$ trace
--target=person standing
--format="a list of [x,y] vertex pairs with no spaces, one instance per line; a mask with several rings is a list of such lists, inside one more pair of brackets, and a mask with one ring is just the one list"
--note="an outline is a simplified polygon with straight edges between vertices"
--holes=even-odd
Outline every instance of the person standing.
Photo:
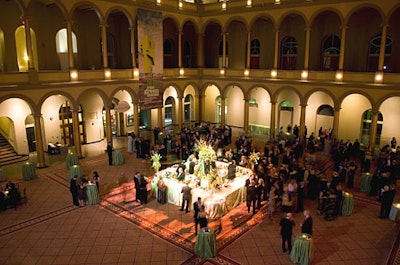
[[134,141],[134,137],[133,137],[132,133],[129,133],[128,136],[127,148],[127,152],[131,153],[132,152],[133,152]]
[[162,204],[165,204],[166,200],[166,191],[167,187],[164,181],[162,176],[160,176],[158,181],[157,184],[158,189],[157,196],[157,201]]
[[143,204],[147,204],[147,180],[146,180],[144,175],[141,175],[139,181],[139,193],[140,203]]
[[139,201],[140,187],[139,182],[140,184],[140,179],[139,181],[140,176],[140,172],[136,172],[133,178],[133,179],[135,186],[135,193],[136,191],[135,197],[135,201],[137,202]]
[[197,201],[193,203],[194,214],[195,228],[195,234],[197,235],[199,221],[198,217],[198,213],[200,212],[202,205],[201,197],[198,197]]
[[100,177],[97,171],[94,171],[93,174],[93,181],[96,185],[97,187],[98,192],[99,190],[99,185]]
[[303,212],[304,216],[304,220],[302,224],[300,225],[301,227],[301,232],[304,233],[309,234],[307,235],[312,235],[313,231],[313,222],[312,218],[310,214],[310,211],[306,210]]
[[255,214],[256,208],[256,189],[255,180],[251,178],[250,183],[247,187],[246,199],[246,203],[248,211],[249,214],[250,212],[250,207],[252,203],[253,205],[253,214]]
[[112,165],[112,160],[113,150],[112,143],[110,140],[107,145],[107,150],[109,165]]
[[381,201],[381,205],[380,214],[379,218],[383,219],[389,217],[389,215],[391,208],[392,203],[395,196],[396,191],[395,187],[390,187],[387,185],[386,184],[382,190]]
[[185,212],[187,213],[189,212],[189,208],[188,210],[191,194],[191,189],[188,185],[188,181],[187,183],[186,181],[185,186],[182,187],[181,193],[183,194],[182,197],[182,205],[180,209],[180,211],[183,211],[185,207]]
[[207,214],[206,214],[205,210],[205,206],[203,205],[202,204],[199,213],[198,211],[198,216],[197,216],[200,227],[200,229],[208,226]]
[[282,250],[284,254],[287,251],[286,246],[286,242],[288,247],[289,253],[290,253],[292,249],[292,229],[295,224],[295,222],[293,219],[292,213],[288,213],[287,212],[286,217],[282,218],[280,222],[281,229],[282,243]]
[[77,176],[74,176],[70,181],[70,191],[72,196],[73,202],[73,203],[75,206],[79,206],[78,195],[78,189],[76,181],[77,181]]

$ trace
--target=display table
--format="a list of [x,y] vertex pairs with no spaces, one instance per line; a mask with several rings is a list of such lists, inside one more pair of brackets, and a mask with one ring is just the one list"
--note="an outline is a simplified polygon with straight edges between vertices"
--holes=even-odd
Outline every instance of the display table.
[[36,172],[35,167],[32,163],[28,162],[22,164],[22,175],[24,180],[31,180],[36,178]]
[[66,163],[67,169],[69,169],[75,165],[80,165],[79,160],[76,154],[72,152],[68,152],[66,156]]
[[[190,210],[193,210],[193,202],[197,201],[198,196],[201,198],[205,205],[205,210],[208,215],[208,218],[218,218],[223,216],[230,210],[238,205],[245,200],[246,193],[245,182],[251,172],[244,168],[238,171],[237,176],[234,181],[215,190],[207,190],[201,186],[195,184],[197,178],[193,175],[186,175],[185,180],[192,182],[188,185],[192,187],[191,193],[192,195],[189,206]],[[158,176],[163,176],[163,180],[167,188],[166,201],[177,206],[181,206],[182,202],[182,195],[181,191],[183,186],[185,186],[184,182],[180,182],[176,179],[176,175],[177,165],[167,168],[159,172],[153,179],[151,183],[152,195],[155,196],[158,194],[158,189],[157,185],[159,178]],[[227,163],[218,162],[225,165]]]
[[98,190],[96,185],[94,184],[90,184],[86,186],[86,190],[87,196],[86,205],[95,205],[99,203],[100,201]]
[[217,254],[217,249],[216,238],[214,230],[213,230],[209,228],[205,227],[200,229],[197,235],[194,251],[197,256],[204,259],[209,259],[214,258]]
[[311,264],[313,256],[314,249],[313,246],[313,238],[304,233],[301,233],[296,236],[292,249],[290,253],[290,258],[293,263],[297,263],[301,265],[307,265]]
[[393,203],[391,207],[391,210],[389,214],[389,219],[396,222],[400,222],[400,203]]
[[365,192],[369,193],[371,188],[371,183],[372,177],[373,175],[367,172],[368,173],[362,173],[361,176],[359,184],[359,188],[361,192]]
[[69,182],[74,176],[79,177],[80,177],[84,174],[82,174],[81,166],[79,165],[73,165],[69,170]]
[[121,149],[116,149],[113,151],[112,158],[112,164],[115,165],[121,165],[125,163],[125,158],[123,154],[123,150]]
[[343,192],[343,199],[341,212],[342,216],[348,216],[352,215],[354,204],[353,194],[347,192]]

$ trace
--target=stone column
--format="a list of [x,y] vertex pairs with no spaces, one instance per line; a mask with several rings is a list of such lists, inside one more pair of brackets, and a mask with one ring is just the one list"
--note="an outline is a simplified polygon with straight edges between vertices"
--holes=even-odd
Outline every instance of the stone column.
[[163,122],[162,111],[162,107],[157,109],[158,110],[157,117],[157,125],[159,128],[163,128]]
[[32,41],[30,29],[30,21],[29,17],[26,16],[22,17],[25,33],[26,46],[26,50],[28,58],[28,70],[35,70],[34,58],[33,54],[32,45]]
[[134,105],[134,132],[136,136],[139,136],[139,107],[138,102],[136,102],[132,105]]
[[223,47],[222,62],[222,68],[224,68],[225,70],[226,66],[226,37],[227,33],[223,33],[222,38],[223,36],[222,43]]
[[225,111],[225,97],[221,97],[221,126],[225,126],[225,118],[226,120]]
[[387,25],[383,25],[382,28],[382,33],[380,47],[379,59],[378,68],[377,70],[379,71],[383,71],[384,62],[385,56],[385,50],[387,34]]
[[130,47],[131,46],[132,65],[132,68],[136,68],[137,66],[136,57],[136,53],[135,36],[135,29],[136,28],[132,27],[130,29],[129,27],[130,33],[131,43]]
[[372,154],[374,153],[376,141],[377,129],[378,117],[379,111],[373,110],[372,113],[371,125],[370,130],[369,148],[369,150],[371,153]]
[[307,28],[305,29],[306,33],[306,37],[305,50],[304,69],[307,70],[309,69],[309,65],[310,49],[310,42],[311,28]]
[[275,29],[275,39],[274,56],[274,61],[273,68],[276,69],[278,68],[279,51],[279,29]]
[[245,68],[249,69],[250,67],[251,48],[251,34],[250,30],[247,34],[247,41],[246,58],[246,64]]
[[42,132],[41,119],[42,115],[40,114],[35,114],[33,115],[34,119],[34,123],[35,137],[36,145],[37,159],[37,163],[36,167],[41,168],[46,167],[45,160],[44,150],[43,143],[43,137]]
[[249,126],[249,99],[244,99],[244,122],[243,126],[245,134],[249,133],[248,132]]
[[66,23],[67,33],[67,37],[68,55],[68,61],[69,69],[74,69],[74,60],[73,49],[72,32],[72,23],[71,21],[67,21]]
[[333,139],[337,139],[338,137],[339,123],[340,109],[342,108],[336,107],[334,109],[334,115],[333,126],[332,137]]
[[303,103],[299,106],[301,106],[300,121],[300,126],[299,137],[300,139],[304,139],[306,137],[305,133],[305,129],[306,123],[305,125],[306,110],[307,104],[303,104]]
[[106,134],[107,142],[112,142],[112,136],[111,119],[111,107],[109,106],[105,106],[106,122]]
[[195,95],[195,120],[198,122],[202,122],[203,116],[204,101],[204,97],[201,95]]
[[74,143],[75,148],[75,152],[79,158],[81,158],[83,157],[81,147],[81,143],[79,127],[79,122],[78,111],[74,110],[72,110],[73,131]]
[[339,60],[339,64],[338,66],[339,70],[343,70],[344,68],[344,58],[345,52],[346,38],[346,34],[347,26],[345,25],[344,24],[341,28],[341,38],[340,49]]
[[179,31],[178,36],[178,67],[181,68],[182,68],[182,40],[182,35],[183,35],[182,31]]
[[104,69],[108,68],[108,58],[107,41],[107,26],[104,22],[101,26],[102,40],[102,51],[103,63],[103,67]]
[[183,118],[183,97],[180,97],[179,95],[178,100],[178,129],[180,132],[182,128]]
[[276,106],[277,102],[275,101],[271,101],[271,111],[270,128],[270,139],[274,139],[275,135],[276,119]]

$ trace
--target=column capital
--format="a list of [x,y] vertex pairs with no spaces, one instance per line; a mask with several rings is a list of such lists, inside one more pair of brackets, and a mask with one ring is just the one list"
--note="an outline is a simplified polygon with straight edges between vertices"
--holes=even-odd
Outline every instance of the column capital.
[[300,103],[301,108],[303,108],[307,107],[308,104],[306,103]]

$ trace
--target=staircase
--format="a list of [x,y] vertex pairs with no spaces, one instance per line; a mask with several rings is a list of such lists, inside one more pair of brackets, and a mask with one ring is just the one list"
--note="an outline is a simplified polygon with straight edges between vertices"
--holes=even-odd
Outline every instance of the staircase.
[[6,165],[25,161],[29,158],[28,157],[27,155],[21,156],[23,155],[18,155],[13,148],[4,137],[0,134],[0,167]]

